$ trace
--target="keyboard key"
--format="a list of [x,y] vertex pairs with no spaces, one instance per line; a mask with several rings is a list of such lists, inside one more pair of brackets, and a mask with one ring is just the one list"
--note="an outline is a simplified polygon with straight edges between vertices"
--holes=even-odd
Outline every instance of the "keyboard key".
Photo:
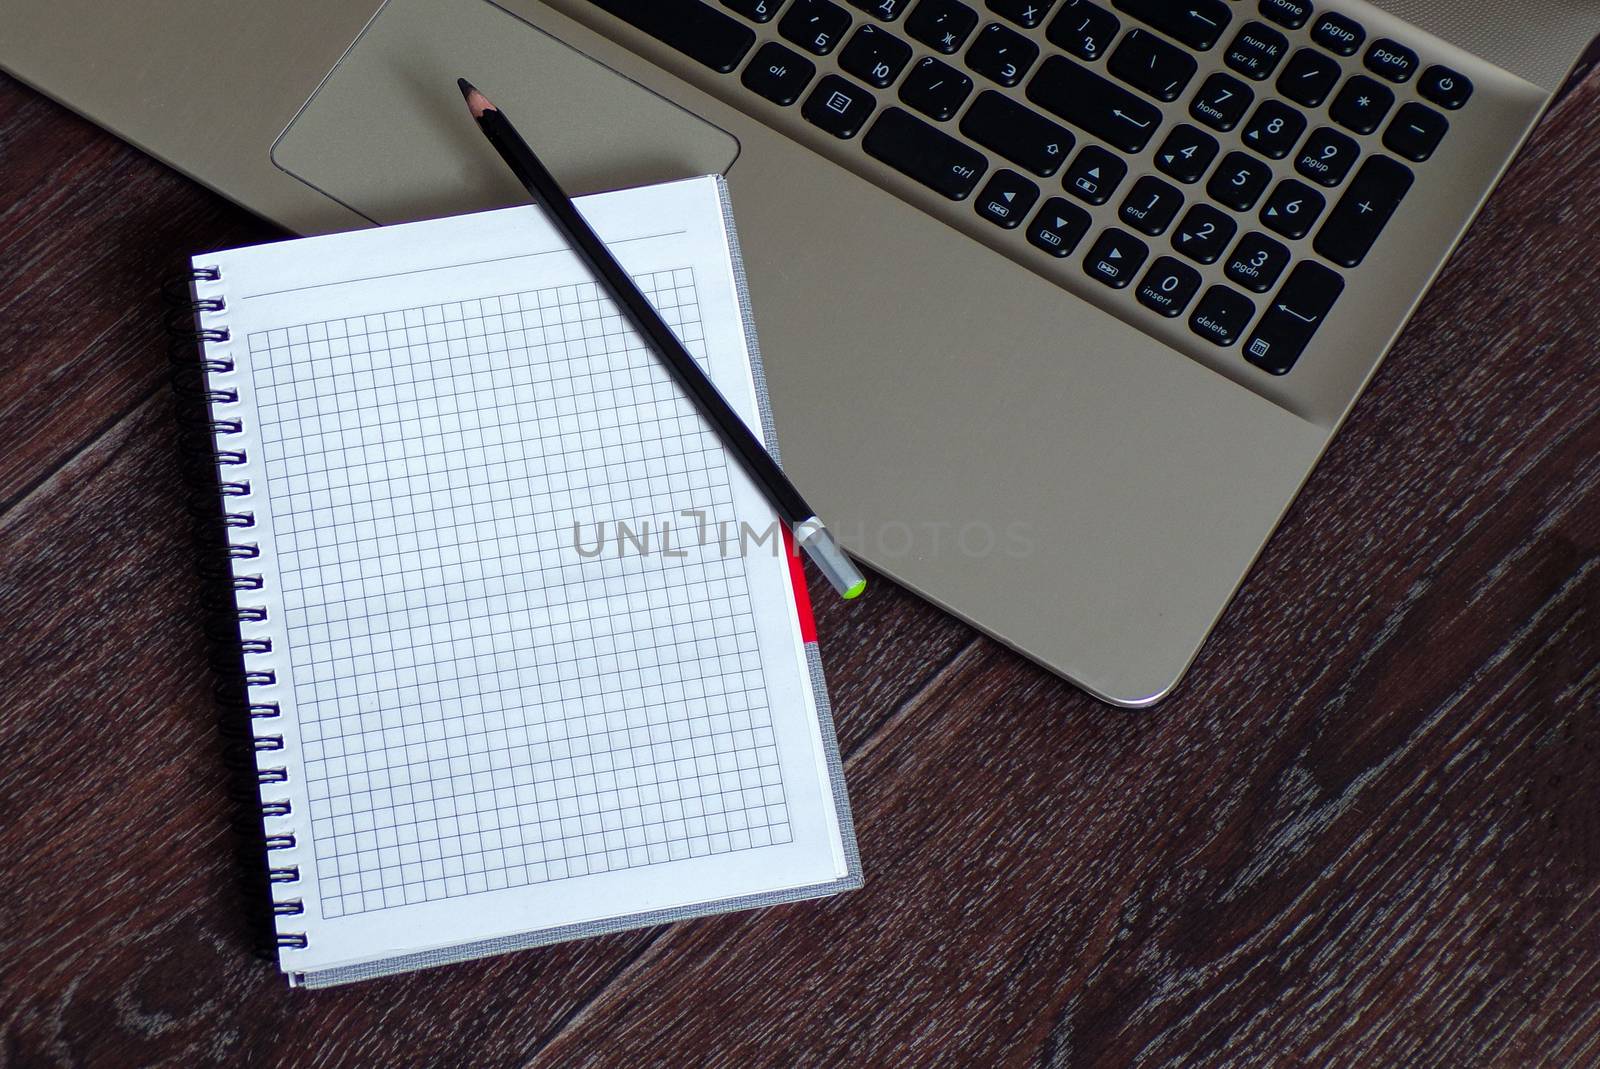
[[1198,335],[1221,347],[1227,347],[1236,343],[1255,315],[1256,307],[1250,299],[1225,286],[1215,285],[1208,289],[1189,321],[1191,329]]
[[1173,318],[1181,314],[1201,285],[1199,272],[1171,257],[1162,256],[1156,260],[1136,291],[1137,299],[1145,306],[1168,318]]
[[1337,187],[1349,173],[1360,153],[1359,144],[1352,138],[1331,128],[1323,127],[1313,132],[1299,152],[1294,166],[1299,173],[1326,187]]
[[1252,292],[1263,293],[1272,287],[1288,266],[1292,256],[1286,246],[1261,233],[1252,232],[1243,237],[1228,259],[1224,269],[1229,280]]
[[832,52],[848,30],[852,20],[847,11],[828,0],[794,0],[793,5],[779,23],[779,31],[782,36],[816,55],[825,56]]
[[1085,60],[1094,61],[1102,55],[1120,29],[1120,20],[1110,12],[1087,0],[1069,0],[1047,29],[1047,38],[1052,44]]
[[1307,0],[1260,0],[1259,10],[1262,15],[1272,21],[1291,29],[1298,29],[1308,21],[1313,11],[1313,5]]
[[1251,210],[1265,191],[1273,176],[1271,166],[1235,150],[1225,158],[1207,185],[1207,191],[1211,198],[1228,207],[1241,212]]
[[1029,29],[1035,28],[1041,24],[1055,0],[988,0],[988,8],[995,13]]
[[1288,155],[1306,128],[1307,121],[1304,115],[1278,100],[1269,98],[1260,105],[1245,128],[1242,139],[1246,145],[1271,159],[1281,159]]
[[1227,74],[1217,72],[1209,76],[1190,105],[1190,113],[1197,121],[1223,132],[1232,131],[1243,118],[1254,100],[1254,92],[1249,86]]
[[1419,103],[1411,102],[1402,106],[1386,131],[1383,140],[1384,145],[1392,151],[1414,162],[1423,162],[1430,158],[1449,129],[1449,121],[1441,114]]
[[1224,58],[1229,67],[1253,80],[1260,81],[1270,76],[1280,63],[1289,48],[1287,38],[1282,34],[1261,23],[1253,22],[1243,27],[1230,46]]
[[1389,81],[1402,84],[1408,82],[1415,74],[1420,62],[1416,52],[1390,39],[1377,39],[1366,52],[1365,67]]
[[1172,238],[1172,245],[1185,255],[1201,264],[1212,264],[1220,258],[1237,231],[1237,224],[1231,216],[1208,204],[1197,204],[1191,208],[1179,225]]
[[976,201],[976,209],[980,215],[1005,229],[1014,229],[1019,226],[1038,199],[1040,191],[1036,185],[1016,172],[1006,169],[1002,169],[995,172]]
[[1297,362],[1317,330],[1325,320],[1344,289],[1344,281],[1337,273],[1312,261],[1303,261],[1292,272],[1245,345],[1245,356],[1250,363],[1275,375],[1285,375]]
[[922,0],[906,21],[905,29],[910,36],[931,48],[948,55],[958,52],[979,22],[979,15],[975,10],[955,0]]
[[874,87],[885,88],[895,81],[912,55],[911,47],[887,31],[873,25],[863,25],[852,37],[840,53],[839,64],[847,72]]
[[847,0],[855,7],[885,21],[893,21],[899,18],[910,4],[910,0]]
[[740,79],[744,85],[772,102],[782,106],[793,105],[815,74],[815,65],[800,55],[775,42],[768,42],[760,48]]
[[1186,184],[1197,183],[1221,151],[1217,140],[1195,127],[1181,123],[1174,128],[1155,155],[1155,165],[1162,172]]
[[863,147],[868,154],[953,200],[962,200],[969,196],[988,166],[986,158],[974,149],[898,108],[890,107],[882,113],[863,140]]
[[998,92],[990,90],[980,94],[961,121],[960,130],[968,138],[1042,177],[1050,177],[1057,173],[1075,145],[1075,138],[1069,131],[1027,107]]
[[1435,65],[1424,71],[1417,88],[1419,95],[1448,110],[1458,110],[1469,100],[1473,92],[1473,83],[1463,75],[1447,67]]
[[1270,229],[1292,240],[1298,240],[1308,233],[1326,206],[1324,196],[1295,179],[1286,179],[1278,185],[1262,209],[1261,220]]
[[721,0],[724,6],[749,19],[758,23],[767,23],[774,17],[784,0]]
[[1363,261],[1414,182],[1414,173],[1402,164],[1383,156],[1371,156],[1364,164],[1318,234],[1314,244],[1317,253],[1332,262],[1348,268],[1355,267]]
[[927,115],[941,121],[947,120],[956,114],[974,87],[972,80],[962,72],[928,55],[918,62],[902,84],[899,95],[901,100]]
[[1153,176],[1144,176],[1137,181],[1122,204],[1119,213],[1121,220],[1130,227],[1150,236],[1160,235],[1170,226],[1184,202],[1183,195],[1176,188]]
[[1310,34],[1315,43],[1341,56],[1354,56],[1366,38],[1366,30],[1355,20],[1341,14],[1330,13],[1322,16]]
[[669,46],[721,73],[732,73],[755,43],[757,33],[748,26],[698,0],[592,0],[597,6]]
[[1110,58],[1108,68],[1112,74],[1162,101],[1173,101],[1180,95],[1195,75],[1198,67],[1197,61],[1188,53],[1166,42],[1147,30],[1135,29],[1126,36]]
[[1377,129],[1394,103],[1395,97],[1392,91],[1365,75],[1356,75],[1347,82],[1330,108],[1330,116],[1339,124],[1361,134],[1370,134]]
[[1321,52],[1309,48],[1296,51],[1276,83],[1280,93],[1297,103],[1309,108],[1319,107],[1327,98],[1340,79],[1342,70],[1338,63]]
[[1156,107],[1079,64],[1058,55],[1046,60],[1027,88],[1027,98],[1069,123],[1126,152],[1137,153],[1147,146],[1161,122],[1161,113]]
[[1079,244],[1090,228],[1092,220],[1087,211],[1059,197],[1054,197],[1047,200],[1029,228],[1027,235],[1029,242],[1058,258],[1069,256]]
[[1107,230],[1094,245],[1085,260],[1084,267],[1090,276],[1114,289],[1124,289],[1130,284],[1149,254],[1148,247],[1141,241],[1122,231],[1113,228]]
[[1116,8],[1196,50],[1207,51],[1216,44],[1232,17],[1227,3],[1221,0],[1114,0]]
[[1004,86],[1016,86],[1038,56],[1039,48],[1034,42],[1012,30],[993,22],[982,30],[967,53],[966,62],[970,68]]
[[875,108],[876,101],[871,93],[837,75],[825,75],[802,106],[802,113],[808,121],[841,139],[852,139],[861,129]]
[[1098,205],[1105,204],[1125,177],[1128,169],[1126,162],[1121,158],[1098,146],[1088,145],[1080,152],[1063,178],[1063,185],[1068,191],[1091,204]]

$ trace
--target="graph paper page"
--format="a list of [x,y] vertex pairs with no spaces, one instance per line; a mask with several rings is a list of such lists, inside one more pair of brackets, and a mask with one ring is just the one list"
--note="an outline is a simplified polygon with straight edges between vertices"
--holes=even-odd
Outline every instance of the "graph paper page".
[[[220,266],[246,429],[265,589],[278,700],[291,727],[287,761],[296,845],[273,862],[298,866],[308,946],[285,953],[285,968],[311,970],[841,879],[847,868],[791,579],[772,511],[665,370],[534,207],[275,244],[197,259]],[[738,411],[759,431],[757,396],[717,181],[708,179],[587,198],[583,211]]]

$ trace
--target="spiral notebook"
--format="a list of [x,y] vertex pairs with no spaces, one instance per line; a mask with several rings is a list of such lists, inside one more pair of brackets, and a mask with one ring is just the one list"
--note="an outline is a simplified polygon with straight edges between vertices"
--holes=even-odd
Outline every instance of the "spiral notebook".
[[[822,895],[860,886],[860,870],[805,588],[775,513],[538,209],[529,206],[195,256],[190,277],[231,548],[232,576],[253,719],[280,963],[292,985],[322,986],[630,927]],[[734,406],[776,448],[725,184],[711,177],[585,198],[579,206]]]

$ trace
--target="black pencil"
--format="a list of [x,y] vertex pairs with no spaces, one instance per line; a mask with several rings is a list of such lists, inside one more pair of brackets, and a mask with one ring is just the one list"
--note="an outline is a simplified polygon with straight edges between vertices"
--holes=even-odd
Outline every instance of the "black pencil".
[[646,339],[678,383],[690,396],[793,532],[796,543],[805,549],[831,584],[846,598],[856,597],[865,589],[865,579],[756,436],[738,416],[578,210],[541,161],[500,110],[465,79],[458,79],[458,86],[482,132],[613,299],[636,330]]

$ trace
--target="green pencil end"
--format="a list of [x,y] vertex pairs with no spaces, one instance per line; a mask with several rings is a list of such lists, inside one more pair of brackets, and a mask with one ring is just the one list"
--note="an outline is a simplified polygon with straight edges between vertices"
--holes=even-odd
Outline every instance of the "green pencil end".
[[847,590],[843,592],[843,598],[847,600],[854,599],[860,596],[866,588],[867,582],[864,578],[859,580]]

